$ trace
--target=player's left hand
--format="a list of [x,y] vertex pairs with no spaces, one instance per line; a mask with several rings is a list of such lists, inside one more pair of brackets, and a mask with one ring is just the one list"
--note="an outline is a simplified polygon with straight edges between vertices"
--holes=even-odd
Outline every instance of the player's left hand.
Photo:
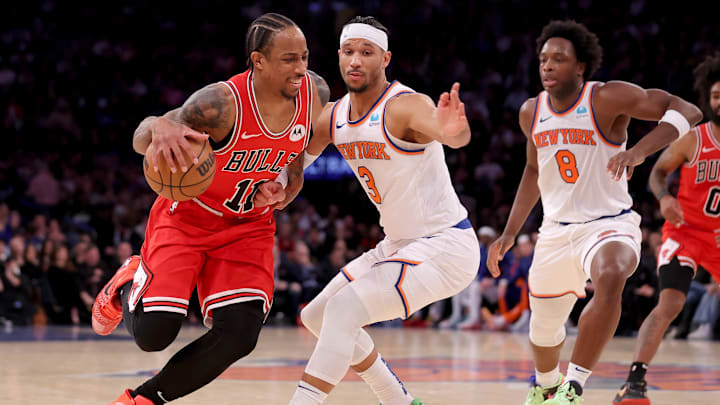
[[468,123],[465,111],[465,105],[459,98],[459,92],[460,84],[455,81],[449,93],[447,92],[442,93],[438,102],[436,112],[438,121],[445,135],[450,136],[456,136],[461,134],[468,127]]
[[282,184],[274,181],[269,181],[258,185],[258,191],[255,195],[253,202],[256,207],[272,206],[285,199],[286,194]]
[[622,177],[622,175],[627,167],[627,179],[629,180],[632,176],[634,169],[634,167],[640,165],[645,159],[645,157],[637,156],[632,149],[618,153],[609,159],[607,166],[607,171],[611,178],[618,182]]

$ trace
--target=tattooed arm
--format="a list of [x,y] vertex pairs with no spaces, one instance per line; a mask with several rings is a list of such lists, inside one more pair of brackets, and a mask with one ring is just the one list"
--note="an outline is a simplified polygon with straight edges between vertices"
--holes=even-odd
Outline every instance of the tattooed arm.
[[159,117],[150,116],[144,119],[135,131],[133,139],[133,149],[140,154],[144,154],[152,142],[153,148],[153,161],[158,161],[159,156],[163,156],[174,173],[179,166],[182,171],[187,171],[188,161],[185,156],[191,157],[192,163],[197,163],[197,157],[192,154],[190,143],[187,138],[198,140],[204,140],[209,136],[214,142],[221,142],[225,137],[229,136],[234,124],[236,116],[235,102],[231,92],[224,84],[216,83],[202,88],[189,97],[182,107],[171,111]]

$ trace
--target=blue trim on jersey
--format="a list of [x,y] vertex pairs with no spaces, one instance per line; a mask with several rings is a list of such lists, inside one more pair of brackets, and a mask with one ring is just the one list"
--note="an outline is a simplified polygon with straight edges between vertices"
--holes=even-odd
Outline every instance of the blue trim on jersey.
[[594,83],[591,89],[589,103],[590,105],[591,115],[593,122],[595,128],[600,135],[604,140],[606,142],[612,145],[618,146],[622,146],[622,143],[615,143],[610,140],[605,136],[597,122],[593,106],[593,99],[594,91],[598,83]]
[[548,92],[547,103],[548,107],[553,113],[562,115],[566,113],[572,109],[577,106],[577,104],[580,99],[584,94],[585,88],[588,82],[584,82],[583,86],[580,92],[575,100],[571,105],[571,106],[562,111],[556,111],[552,106],[549,99],[549,94]]
[[339,99],[333,106],[331,110],[330,129],[331,141],[334,145],[334,138],[335,124],[336,126],[335,119],[335,111],[342,99]]
[[[425,148],[415,150],[411,149],[406,149],[399,146],[394,142],[392,140],[389,134],[386,129],[385,119],[386,115],[384,109],[383,111],[382,127],[384,136],[388,143],[390,143],[392,147],[399,151],[409,154],[420,154],[424,153]],[[394,96],[396,96],[405,93],[412,93],[410,92],[401,92]]]
[[457,224],[453,226],[453,228],[464,229],[468,229],[472,227],[472,225],[468,218],[465,218]]
[[359,119],[355,121],[350,120],[351,105],[352,104],[348,103],[348,116],[347,120],[350,125],[355,125],[362,121],[374,110],[377,105],[384,97],[387,92],[398,80],[395,80],[389,84],[379,97],[373,104],[369,110]]
[[536,121],[537,115],[541,101],[542,95],[542,91],[536,98],[536,105],[534,109],[533,115],[531,123],[531,127],[530,136],[534,135],[533,134],[534,129],[536,125]]
[[619,213],[615,215],[609,215],[603,216],[583,222],[557,222],[561,225],[565,226],[575,224],[584,224],[595,221],[603,219],[613,218],[616,217],[632,212],[633,211],[629,208],[623,210]]

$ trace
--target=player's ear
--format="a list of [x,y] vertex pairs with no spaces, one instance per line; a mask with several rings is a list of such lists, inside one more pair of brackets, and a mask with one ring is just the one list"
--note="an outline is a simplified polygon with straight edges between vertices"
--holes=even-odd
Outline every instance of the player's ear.
[[383,68],[387,68],[391,60],[392,55],[391,51],[386,51],[383,56]]
[[254,51],[250,54],[250,58],[254,69],[257,69],[262,70],[266,61],[265,55],[261,52],[257,51]]
[[577,67],[577,75],[581,77],[584,76],[584,73],[586,69],[587,64],[584,62],[578,62]]

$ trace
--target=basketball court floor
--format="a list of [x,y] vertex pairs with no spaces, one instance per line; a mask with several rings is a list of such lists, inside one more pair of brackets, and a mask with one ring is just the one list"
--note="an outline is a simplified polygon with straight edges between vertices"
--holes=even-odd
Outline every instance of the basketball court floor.
[[[71,405],[104,405],[112,401],[126,388],[134,388],[143,380],[157,371],[175,351],[204,331],[199,328],[184,328],[176,342],[161,353],[142,353],[122,329],[108,337],[97,337],[89,328],[38,327],[0,330],[0,405],[66,404]],[[426,329],[397,329],[375,328],[369,330],[379,349],[412,393],[429,405],[522,404],[528,388],[528,379],[533,369],[526,336],[521,334],[445,331]],[[250,356],[237,362],[217,380],[199,391],[174,402],[180,405],[198,404],[217,405],[285,405],[292,395],[316,340],[305,329],[269,327],[263,330],[258,346]],[[683,341],[665,340],[648,375],[652,405],[720,405],[720,343],[704,341]],[[635,340],[627,338],[615,338],[606,350],[587,387],[584,404],[610,404],[616,390],[625,379]],[[325,404],[360,405],[378,404],[370,390],[356,375],[349,374],[329,397]],[[563,358],[567,360],[575,338],[569,336]]]

